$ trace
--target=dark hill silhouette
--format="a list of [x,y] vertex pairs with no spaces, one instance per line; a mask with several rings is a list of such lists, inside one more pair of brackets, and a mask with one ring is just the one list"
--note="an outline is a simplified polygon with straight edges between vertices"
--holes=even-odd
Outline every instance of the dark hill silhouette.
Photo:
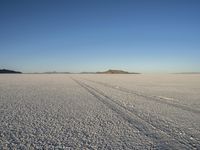
[[102,72],[95,72],[98,74],[140,74],[138,73],[134,73],[121,70],[115,70],[109,69],[109,70]]
[[0,74],[21,74],[22,72],[10,70],[4,69],[0,69]]

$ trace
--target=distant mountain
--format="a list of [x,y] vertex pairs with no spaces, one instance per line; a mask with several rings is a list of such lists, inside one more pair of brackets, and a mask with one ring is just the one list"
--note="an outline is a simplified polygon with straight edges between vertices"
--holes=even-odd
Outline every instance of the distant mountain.
[[58,72],[54,71],[52,72],[45,72],[41,74],[70,74],[70,72]]
[[22,72],[10,70],[4,69],[0,69],[0,74],[21,74]]
[[96,74],[96,72],[80,72],[80,74]]
[[96,74],[141,74],[139,73],[129,72],[121,70],[115,70],[109,69],[109,70],[102,72],[96,72]]
[[172,73],[175,74],[200,74],[200,72],[175,72],[177,73]]
[[200,72],[181,72],[179,73],[174,73],[177,74],[200,74]]

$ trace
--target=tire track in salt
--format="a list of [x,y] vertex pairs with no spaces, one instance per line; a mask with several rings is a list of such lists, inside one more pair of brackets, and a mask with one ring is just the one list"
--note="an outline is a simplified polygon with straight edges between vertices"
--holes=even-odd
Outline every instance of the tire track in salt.
[[[163,123],[161,125],[157,125],[155,122],[151,122],[147,119],[145,117],[147,116],[140,116],[139,114],[139,117],[141,117],[149,123],[155,127],[160,129],[164,132],[168,134],[173,137],[176,137],[177,139],[182,138],[185,143],[189,143],[190,145],[195,146],[199,148],[200,148],[200,141],[199,136],[194,136],[193,134],[187,133],[183,133],[184,135],[184,137],[179,135],[179,134],[183,134],[181,133],[185,131],[184,130],[182,131],[178,128],[172,125],[173,124],[168,124],[167,128],[163,119],[159,120],[158,119],[159,123]],[[137,96],[145,98],[146,99],[143,99],[148,101],[150,97],[151,98],[150,100],[153,101],[155,101],[162,104],[166,104],[170,106],[171,106],[172,103],[164,101],[166,99],[155,96],[148,96],[143,94],[137,93],[139,92],[132,91],[128,89],[120,87],[117,87],[113,85],[110,85],[106,83],[95,81],[83,78],[80,78],[86,81],[89,81],[97,84],[102,85],[105,87],[107,87],[116,90],[126,93],[132,94]],[[179,105],[179,107],[176,107],[173,105],[176,108],[187,111],[187,112],[191,112],[190,110],[195,114],[197,113],[199,116],[200,111],[198,110],[193,111],[192,108],[190,108],[188,107],[191,110],[180,109],[181,106],[186,107],[188,106],[181,105]],[[120,105],[126,109],[127,109],[132,112],[136,114],[138,114],[138,112],[132,108],[131,109],[126,107],[119,102],[115,101],[118,105]],[[199,111],[199,112],[196,112],[197,111]],[[156,121],[157,123],[157,118]],[[168,127],[170,126],[171,128]],[[156,98],[158,99],[155,99]],[[163,100],[160,100],[161,99]]]
[[191,108],[188,106],[175,103],[172,103],[168,101],[167,100],[166,98],[155,96],[149,96],[142,94],[139,93],[135,91],[127,89],[128,88],[125,88],[117,86],[118,87],[109,84],[97,81],[89,80],[90,79],[81,78],[84,80],[92,82],[97,84],[102,85],[106,87],[113,88],[111,89],[119,90],[119,91],[135,95],[141,97],[148,98],[148,100],[153,101],[164,104],[168,104],[167,105],[181,109],[185,111],[191,112],[199,115],[200,114],[200,110],[198,110]]
[[163,149],[167,148],[174,149],[190,149],[195,148],[191,142],[185,139],[180,139],[176,137],[171,135],[159,128],[150,123],[137,114],[137,112],[128,110],[127,108],[122,105],[121,105],[105,94],[99,90],[92,87],[86,84],[71,77],[70,78],[92,95],[114,112],[118,114],[133,127],[137,129],[138,129],[138,131],[145,136],[150,138],[153,139],[155,145],[156,145],[155,149]]

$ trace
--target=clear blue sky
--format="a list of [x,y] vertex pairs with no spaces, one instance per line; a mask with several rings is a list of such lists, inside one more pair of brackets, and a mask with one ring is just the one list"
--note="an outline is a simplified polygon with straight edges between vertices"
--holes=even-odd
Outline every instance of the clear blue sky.
[[85,71],[99,71],[111,68],[116,69],[122,69],[130,71],[143,72],[171,72],[194,71],[200,71],[200,0],[53,0],[0,0],[0,68],[5,68],[19,70],[25,72],[64,71],[70,71],[74,72]]

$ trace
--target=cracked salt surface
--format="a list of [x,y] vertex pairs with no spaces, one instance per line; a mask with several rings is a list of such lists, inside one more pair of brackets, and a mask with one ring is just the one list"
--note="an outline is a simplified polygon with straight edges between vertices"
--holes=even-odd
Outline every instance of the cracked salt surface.
[[[0,75],[0,149],[200,149],[200,126],[199,99],[200,80],[199,76],[172,76],[164,75],[159,78],[153,76],[145,75],[140,76],[136,75]],[[179,95],[181,92],[189,94],[191,98],[187,101],[184,94]],[[192,107],[195,102],[196,107]],[[164,86],[165,80],[167,87]],[[183,88],[179,85],[185,85]],[[172,101],[176,99],[179,101]],[[162,79],[162,82],[158,81]]]

